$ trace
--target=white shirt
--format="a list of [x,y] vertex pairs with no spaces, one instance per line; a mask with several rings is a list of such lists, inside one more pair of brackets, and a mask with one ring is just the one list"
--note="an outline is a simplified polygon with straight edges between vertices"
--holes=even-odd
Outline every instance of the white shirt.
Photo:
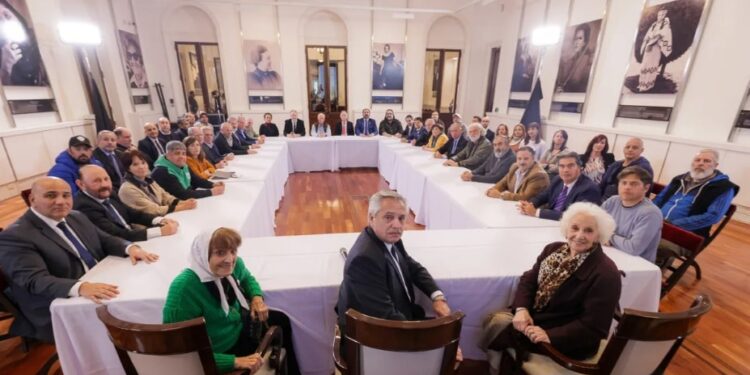
[[[397,267],[397,274],[398,272],[403,287],[407,295],[414,303],[414,297],[409,292],[399,264],[397,252],[392,250],[394,245],[390,243],[384,243],[387,249],[388,256],[393,260]],[[444,292],[437,290],[430,295],[430,299],[434,301],[439,297],[444,297]]]

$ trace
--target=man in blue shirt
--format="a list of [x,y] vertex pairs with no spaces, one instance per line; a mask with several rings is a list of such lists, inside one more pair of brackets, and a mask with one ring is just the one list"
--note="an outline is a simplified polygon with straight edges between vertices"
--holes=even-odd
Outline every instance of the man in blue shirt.
[[68,149],[61,152],[55,159],[55,164],[46,175],[61,178],[70,185],[72,196],[75,196],[79,190],[75,182],[79,177],[79,167],[90,164],[101,165],[100,162],[92,158],[93,147],[89,139],[81,135],[70,137]]

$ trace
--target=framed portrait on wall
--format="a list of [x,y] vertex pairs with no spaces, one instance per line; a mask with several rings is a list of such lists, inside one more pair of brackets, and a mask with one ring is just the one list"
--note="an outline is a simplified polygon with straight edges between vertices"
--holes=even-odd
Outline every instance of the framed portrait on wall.
[[281,51],[279,45],[273,42],[262,40],[245,40],[243,44],[243,51],[245,62],[247,78],[246,76],[248,90],[283,90],[282,76],[279,72],[278,65],[281,60]]
[[535,74],[537,63],[539,56],[539,49],[531,44],[529,36],[518,39],[515,57],[513,74],[511,84],[511,92],[530,92]]
[[560,93],[585,93],[588,87],[588,84],[596,54],[598,37],[601,29],[602,19],[592,21],[571,26],[567,28],[562,42],[560,62],[555,88],[555,92]]
[[143,60],[140,43],[137,35],[133,33],[123,30],[118,30],[118,35],[120,40],[121,52],[128,80],[129,86],[132,88],[148,88],[148,79]]
[[44,67],[35,36],[30,16],[25,0],[0,0],[0,83],[5,86],[49,86],[49,80]]
[[404,54],[405,44],[393,43],[373,43],[372,73],[372,90],[403,90],[404,70]]
[[623,94],[676,94],[684,88],[686,71],[700,37],[698,30],[707,11],[709,0],[682,0],[666,1],[648,0],[641,14],[637,33],[622,90]]

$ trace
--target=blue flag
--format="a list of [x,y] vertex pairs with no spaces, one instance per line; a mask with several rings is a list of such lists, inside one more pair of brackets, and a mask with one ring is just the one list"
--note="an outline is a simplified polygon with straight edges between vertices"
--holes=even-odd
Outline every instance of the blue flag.
[[529,100],[525,109],[522,117],[520,121],[524,126],[528,126],[528,124],[535,122],[541,124],[540,102],[543,97],[540,80],[538,78],[532,92]]

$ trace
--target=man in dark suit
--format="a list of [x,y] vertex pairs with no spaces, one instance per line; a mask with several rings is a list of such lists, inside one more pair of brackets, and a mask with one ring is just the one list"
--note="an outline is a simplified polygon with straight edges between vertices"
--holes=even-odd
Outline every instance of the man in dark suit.
[[348,114],[344,109],[340,113],[340,120],[333,125],[332,130],[332,135],[335,136],[347,135],[348,136],[354,135],[354,127],[352,122],[348,120]]
[[97,136],[97,148],[92,152],[92,157],[100,162],[109,176],[112,186],[115,191],[118,191],[126,172],[116,152],[116,136],[114,132],[106,130],[102,130]]
[[427,270],[406,253],[401,237],[408,212],[405,199],[394,191],[381,191],[371,196],[368,209],[369,225],[361,233],[352,247],[346,259],[343,280],[340,287],[337,307],[339,327],[345,332],[345,312],[350,308],[377,318],[392,320],[420,320],[425,318],[425,312],[416,302],[415,286],[433,301],[432,306],[437,317],[450,315],[450,309],[444,296]]
[[487,183],[496,183],[505,177],[511,167],[516,161],[516,156],[510,148],[509,143],[509,137],[500,135],[493,140],[493,152],[480,167],[472,170],[463,172],[460,178],[465,181],[471,181]]
[[360,136],[360,135],[371,136],[378,135],[377,125],[374,119],[370,118],[370,113],[371,113],[369,108],[365,108],[362,112],[363,117],[356,120],[355,129],[355,135]]
[[160,117],[157,122],[159,131],[158,137],[164,145],[170,141],[175,140],[181,141],[183,139],[178,132],[172,132],[172,125],[169,119],[165,117]]
[[116,137],[116,152],[118,155],[124,152],[137,148],[133,143],[132,136],[132,132],[128,128],[122,127],[118,127],[114,129],[114,133]]
[[303,120],[298,119],[298,114],[296,110],[292,110],[290,113],[290,119],[285,120],[283,134],[285,136],[291,137],[302,136],[306,135],[305,125]]
[[[260,148],[257,138],[252,137],[247,131],[247,120],[243,116],[239,116],[237,124],[237,128],[234,132],[237,137],[240,141],[242,145],[249,146],[252,148]],[[252,125],[252,118],[250,118],[250,122]]]
[[146,122],[143,127],[145,136],[143,139],[138,142],[138,149],[149,157],[150,160],[149,167],[153,169],[153,164],[159,157],[165,153],[165,143],[158,138],[159,132],[156,126],[150,122]]
[[559,220],[566,209],[574,203],[584,201],[599,204],[601,197],[598,185],[582,173],[582,165],[578,154],[574,152],[563,152],[558,157],[558,163],[559,175],[553,179],[549,187],[529,201],[519,201],[519,209],[522,214],[553,220]]
[[447,157],[448,159],[452,158],[462,151],[466,146],[468,142],[463,135],[463,127],[459,124],[452,124],[450,127],[448,132],[450,137],[449,141],[445,143],[442,147],[435,152],[434,157],[439,158]]
[[487,115],[481,119],[481,124],[485,131],[485,137],[492,143],[495,137],[495,132],[489,129],[490,119]]
[[214,139],[214,144],[220,154],[227,154],[231,153],[237,155],[245,155],[249,153],[258,153],[253,150],[248,150],[250,146],[243,145],[240,139],[234,134],[232,126],[227,121],[221,125],[219,134]]
[[221,153],[217,147],[214,142],[214,132],[212,126],[201,126],[203,144],[202,142],[202,148],[204,152],[206,157],[212,164],[216,165],[220,164],[224,164],[234,158],[234,154],[230,152],[226,154]]
[[19,309],[20,315],[15,318],[9,330],[12,334],[54,343],[50,313],[50,304],[54,299],[81,296],[99,303],[116,297],[118,293],[117,286],[102,283],[80,282],[80,278],[99,261],[108,255],[129,257],[134,265],[139,259],[149,263],[157,260],[159,256],[147,252],[136,245],[101,231],[82,214],[71,210],[73,201],[70,186],[58,177],[42,177],[35,181],[31,188],[30,209],[12,225],[0,234],[0,268],[10,281],[10,289],[6,292]]
[[489,141],[484,137],[483,130],[480,124],[476,123],[472,123],[468,128],[469,141],[464,149],[456,155],[444,162],[443,164],[447,166],[455,166],[464,167],[470,169],[475,169],[482,165],[492,153],[493,149]]
[[144,241],[157,237],[171,235],[177,232],[178,223],[171,219],[151,215],[131,208],[120,201],[116,194],[112,194],[112,185],[106,172],[102,167],[92,165],[81,168],[80,175],[77,183],[82,193],[78,194],[74,200],[74,209],[84,214],[98,227],[109,234],[131,241]]

